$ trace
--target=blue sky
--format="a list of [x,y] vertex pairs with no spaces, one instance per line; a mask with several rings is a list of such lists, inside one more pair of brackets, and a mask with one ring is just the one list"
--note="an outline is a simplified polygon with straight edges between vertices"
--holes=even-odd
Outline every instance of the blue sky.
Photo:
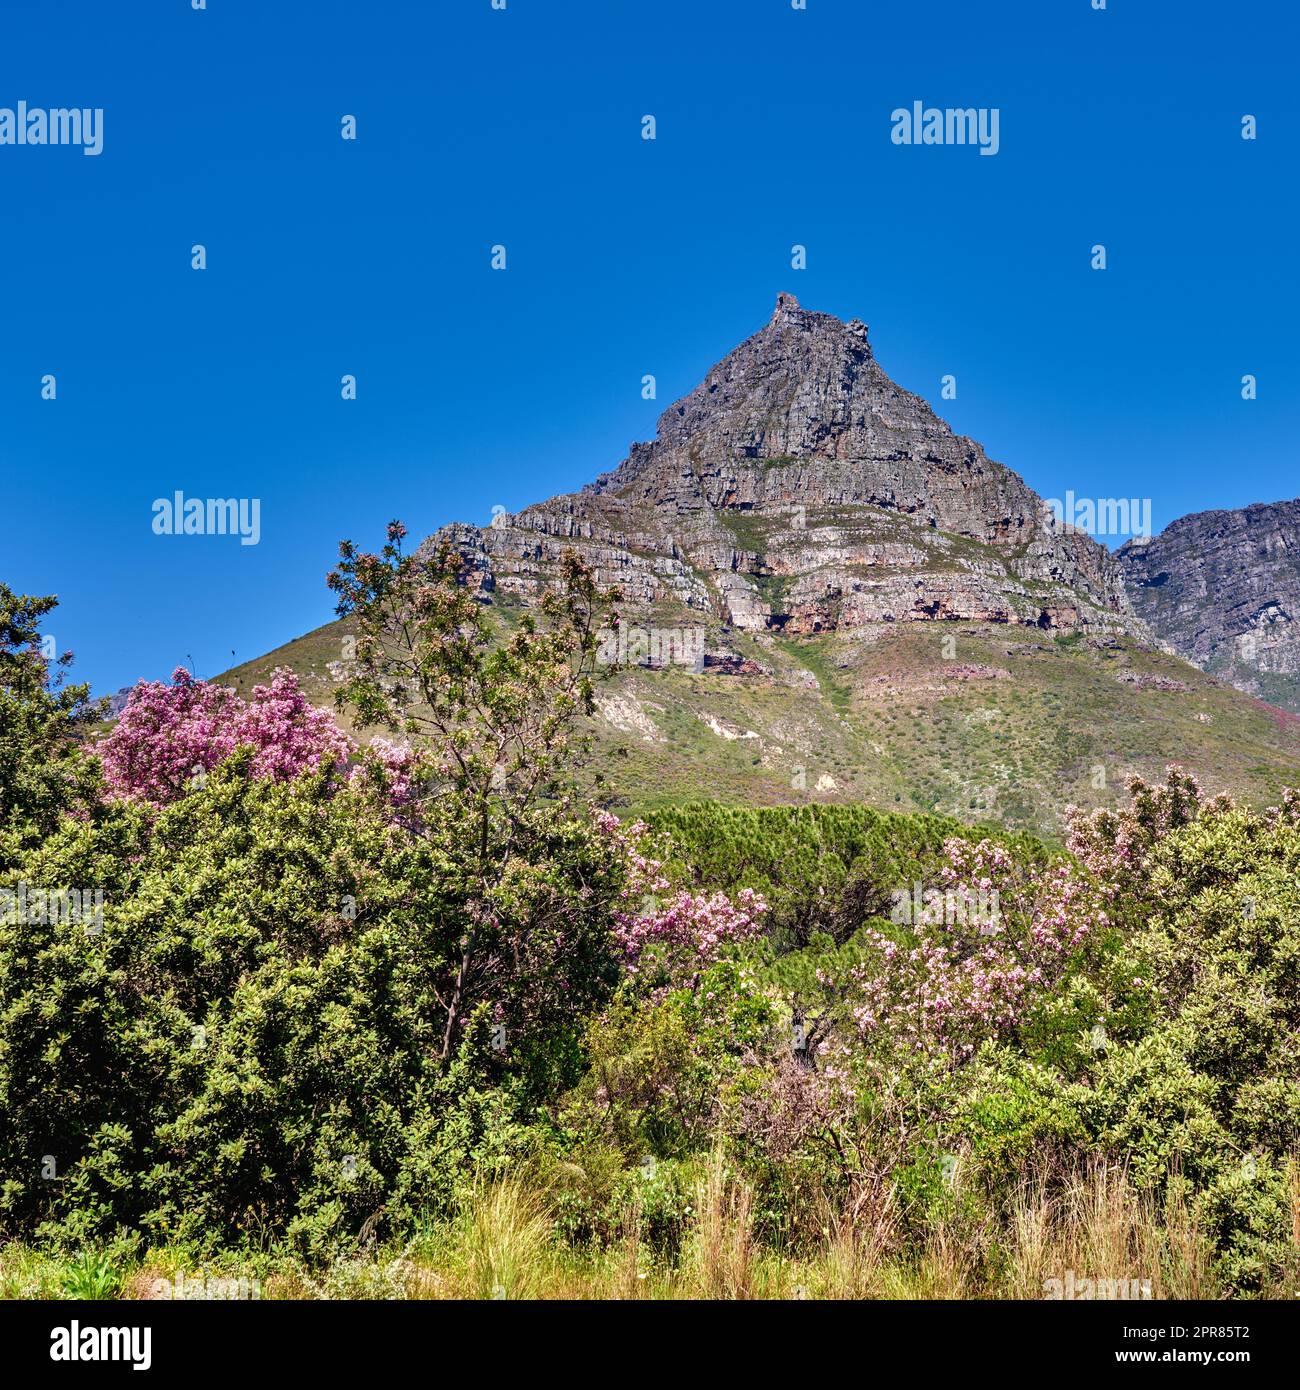
[[[0,359],[1,578],[17,589],[61,596],[50,632],[101,692],[192,660],[206,676],[309,630],[333,614],[323,579],[342,536],[373,544],[392,515],[421,535],[452,519],[476,522],[582,484],[653,433],[657,413],[766,319],[782,288],[810,307],[867,320],[881,365],[1046,496],[1150,496],[1156,529],[1187,511],[1297,495],[1297,245],[1300,98],[1294,72],[1300,24],[1290,3],[1054,0],[869,3],[853,0],[597,0],[428,0],[382,3],[147,0],[134,4],[5,0],[0,107],[104,107],[104,151],[0,146],[4,288]],[[174,493],[261,499],[261,543],[153,534],[151,503]],[[890,112],[913,103],[999,108],[1001,151],[892,145]],[[1241,401],[1241,375],[1258,376],[1259,400]],[[1107,245],[1108,270],[1089,269],[1093,243]],[[957,376],[958,399],[939,401],[942,375]],[[1240,139],[1242,114],[1258,117],[1259,139]],[[490,269],[492,244],[507,246],[508,270]],[[658,401],[641,399],[643,374],[657,375]],[[792,244],[807,246],[807,270],[790,269]],[[207,246],[208,269],[189,268],[194,243]],[[343,115],[356,115],[358,140],[339,138]],[[357,400],[340,399],[343,374],[357,377]],[[57,376],[57,400],[40,399],[44,374]],[[640,139],[645,113],[657,117],[657,140]]]

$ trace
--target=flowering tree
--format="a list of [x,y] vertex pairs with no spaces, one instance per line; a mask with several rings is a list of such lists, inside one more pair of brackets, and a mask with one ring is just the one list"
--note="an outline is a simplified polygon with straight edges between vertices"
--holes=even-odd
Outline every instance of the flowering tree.
[[[1203,796],[1197,777],[1172,764],[1167,767],[1164,785],[1152,785],[1136,775],[1128,780],[1129,805],[1119,811],[1097,810],[1089,814],[1071,806],[1065,811],[1069,829],[1068,846],[1072,854],[1092,873],[1113,881],[1129,878],[1141,869],[1151,849],[1170,832],[1193,822],[1201,812]],[[1226,809],[1230,802],[1222,797],[1209,804],[1215,810]]]
[[850,970],[845,995],[857,1040],[957,1062],[972,1055],[982,1041],[1011,1034],[1038,1001],[1054,990],[1087,941],[1110,924],[1106,887],[1066,859],[1045,872],[1019,864],[1003,847],[987,840],[974,845],[953,838],[944,845],[948,861],[940,872],[948,902],[997,902],[997,912],[923,913],[903,940],[872,929],[864,932],[868,958]]
[[448,1061],[477,1010],[487,1009],[504,1047],[522,1047],[520,1040],[555,1038],[586,1002],[605,999],[618,976],[606,905],[622,875],[622,864],[591,823],[577,787],[589,740],[581,722],[592,710],[599,630],[610,625],[615,592],[600,590],[594,572],[572,551],[560,558],[556,585],[509,624],[496,618],[474,586],[464,558],[451,545],[405,552],[406,527],[394,520],[378,553],[364,552],[346,540],[327,584],[338,596],[337,612],[356,627],[356,662],[335,697],[363,726],[406,735],[417,763],[390,767],[382,775],[409,800],[401,818],[441,860],[448,898],[440,919],[429,924],[429,950],[437,955],[441,1058]]
[[[820,978],[829,995],[848,1005],[852,1037],[873,1047],[958,1062],[970,1057],[984,1040],[1009,1038],[1061,983],[1088,943],[1107,930],[1149,911],[1146,869],[1153,851],[1170,833],[1195,821],[1203,806],[1197,779],[1171,765],[1163,785],[1150,785],[1136,776],[1128,783],[1129,805],[1117,811],[1068,811],[1070,859],[1062,859],[1045,871],[1023,864],[991,840],[974,845],[955,838],[945,843],[947,862],[940,871],[944,903],[959,910],[920,914],[905,933],[864,932],[867,958],[837,978]],[[852,1048],[844,1037],[826,1047],[828,1066],[839,1066]],[[991,900],[998,906],[991,919],[980,907]]]
[[257,751],[253,766],[255,775],[281,781],[291,779],[305,772],[346,763],[352,751],[351,743],[328,710],[311,705],[292,671],[282,668],[275,671],[269,686],[255,686],[236,727],[236,743],[251,746]]
[[383,791],[390,805],[414,826],[418,811],[422,781],[429,771],[427,758],[415,747],[377,736],[366,749],[362,763],[355,770],[354,777],[367,777]]
[[164,805],[180,798],[241,745],[254,749],[253,772],[256,777],[286,781],[305,772],[346,763],[353,747],[328,711],[313,707],[299,687],[296,676],[286,668],[274,671],[270,685],[255,686],[247,703],[229,688],[196,679],[183,668],[175,669],[171,684],[143,681],[135,687],[115,728],[100,746],[107,784],[117,795]]
[[622,898],[625,906],[615,914],[614,932],[629,972],[636,975],[651,958],[677,983],[688,982],[716,959],[724,945],[756,936],[768,904],[750,889],[739,890],[734,903],[726,893],[694,894],[684,890],[673,890],[660,861],[650,857],[645,846],[646,825],[639,821],[624,829],[613,815],[600,813],[597,828],[617,841],[629,866]]

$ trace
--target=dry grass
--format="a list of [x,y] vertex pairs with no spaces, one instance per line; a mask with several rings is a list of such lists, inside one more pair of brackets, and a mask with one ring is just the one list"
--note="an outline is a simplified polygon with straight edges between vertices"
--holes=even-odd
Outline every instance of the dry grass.
[[1123,1166],[1097,1163],[1057,1190],[1050,1190],[1042,1180],[1025,1183],[1017,1193],[1009,1215],[1011,1236],[1005,1281],[1007,1297],[1041,1297],[1045,1281],[1073,1271],[1077,1278],[1115,1278],[1150,1283],[1152,1298],[1203,1299],[1218,1297],[1219,1291],[1211,1270],[1212,1252],[1182,1201],[1172,1197],[1161,1209],[1134,1194]]
[[[904,1239],[902,1219],[887,1189],[861,1194],[848,1210],[827,1210],[820,1247],[800,1256],[776,1253],[754,1238],[754,1192],[717,1152],[705,1164],[695,1195],[690,1226],[676,1261],[659,1259],[644,1241],[640,1210],[627,1211],[622,1236],[603,1251],[573,1251],[557,1238],[543,1193],[513,1181],[482,1188],[469,1197],[457,1219],[431,1228],[406,1247],[339,1263],[315,1275],[289,1263],[258,1270],[263,1298],[535,1299],[1042,1299],[1048,1279],[1136,1280],[1156,1299],[1213,1299],[1224,1295],[1213,1274],[1210,1249],[1183,1204],[1173,1198],[1159,1209],[1135,1193],[1122,1166],[1098,1164],[1063,1180],[1026,1179],[998,1221],[936,1223],[924,1238]],[[18,1246],[0,1252],[0,1295],[12,1298],[68,1298],[85,1280],[86,1258],[59,1261]],[[173,1278],[178,1268],[176,1252],[162,1252],[117,1273],[113,1285],[124,1298],[147,1296],[160,1276]],[[1292,1172],[1293,1213],[1300,1245],[1300,1172]]]
[[696,1192],[694,1231],[688,1247],[687,1274],[697,1297],[708,1299],[746,1299],[754,1296],[755,1260],[752,1227],[752,1190],[746,1182],[729,1176],[722,1153],[716,1150],[711,1156]]

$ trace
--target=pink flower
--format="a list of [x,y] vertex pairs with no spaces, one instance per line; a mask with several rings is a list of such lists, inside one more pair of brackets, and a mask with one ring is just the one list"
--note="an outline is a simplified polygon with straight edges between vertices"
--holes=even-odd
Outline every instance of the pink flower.
[[182,667],[174,670],[171,685],[159,682],[141,682],[134,688],[116,726],[99,747],[109,788],[117,795],[164,806],[204,783],[207,774],[242,746],[252,747],[254,776],[283,781],[323,767],[344,765],[352,752],[351,743],[328,712],[311,706],[291,670],[276,669],[269,685],[255,686],[247,703],[231,689],[196,679]]
[[767,909],[767,903],[750,889],[739,890],[734,901],[721,891],[707,895],[672,889],[661,862],[648,857],[642,847],[648,828],[639,821],[625,829],[614,816],[601,811],[596,818],[597,829],[617,840],[626,858],[629,873],[622,894],[624,908],[615,914],[614,935],[622,949],[629,973],[636,974],[648,949],[679,978],[688,979],[716,959],[726,945],[759,934],[759,920]]

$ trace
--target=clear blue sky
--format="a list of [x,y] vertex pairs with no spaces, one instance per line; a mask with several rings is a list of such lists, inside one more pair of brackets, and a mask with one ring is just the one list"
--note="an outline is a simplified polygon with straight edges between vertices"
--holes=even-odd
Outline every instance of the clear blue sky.
[[[768,316],[781,288],[811,307],[867,320],[880,363],[1044,495],[1151,496],[1156,529],[1187,511],[1296,496],[1300,361],[1297,249],[1300,25],[1292,2],[1112,0],[1104,13],[1085,0],[810,0],[802,13],[783,0],[515,0],[501,13],[486,0],[211,0],[203,13],[184,0],[4,0],[0,106],[103,106],[105,151],[0,147],[2,310],[0,345],[1,577],[18,589],[61,596],[51,631],[99,691],[166,674],[189,654],[201,676],[261,653],[332,616],[323,580],[342,536],[373,544],[395,514],[419,534],[576,488],[652,433],[658,412]],[[1001,152],[893,146],[889,112],[913,103],[1000,108]],[[261,498],[262,543],[153,535],[151,501],[180,489],[190,496]],[[1089,270],[1093,242],[1108,246],[1109,270]],[[1259,400],[1240,400],[1244,372],[1259,376]],[[489,247],[507,245],[509,270],[490,270]],[[1239,138],[1243,113],[1259,118],[1257,142]],[[958,399],[938,401],[943,374],[958,377]],[[359,399],[340,400],[342,374],[356,374]],[[808,269],[789,269],[794,242],[808,246]],[[209,269],[190,270],[192,244],[207,246]],[[40,400],[43,374],[57,375],[58,400]],[[357,142],[340,139],[342,115],[358,117]],[[659,400],[640,399],[646,372],[658,376]],[[657,117],[657,141],[639,138],[644,113]]]

